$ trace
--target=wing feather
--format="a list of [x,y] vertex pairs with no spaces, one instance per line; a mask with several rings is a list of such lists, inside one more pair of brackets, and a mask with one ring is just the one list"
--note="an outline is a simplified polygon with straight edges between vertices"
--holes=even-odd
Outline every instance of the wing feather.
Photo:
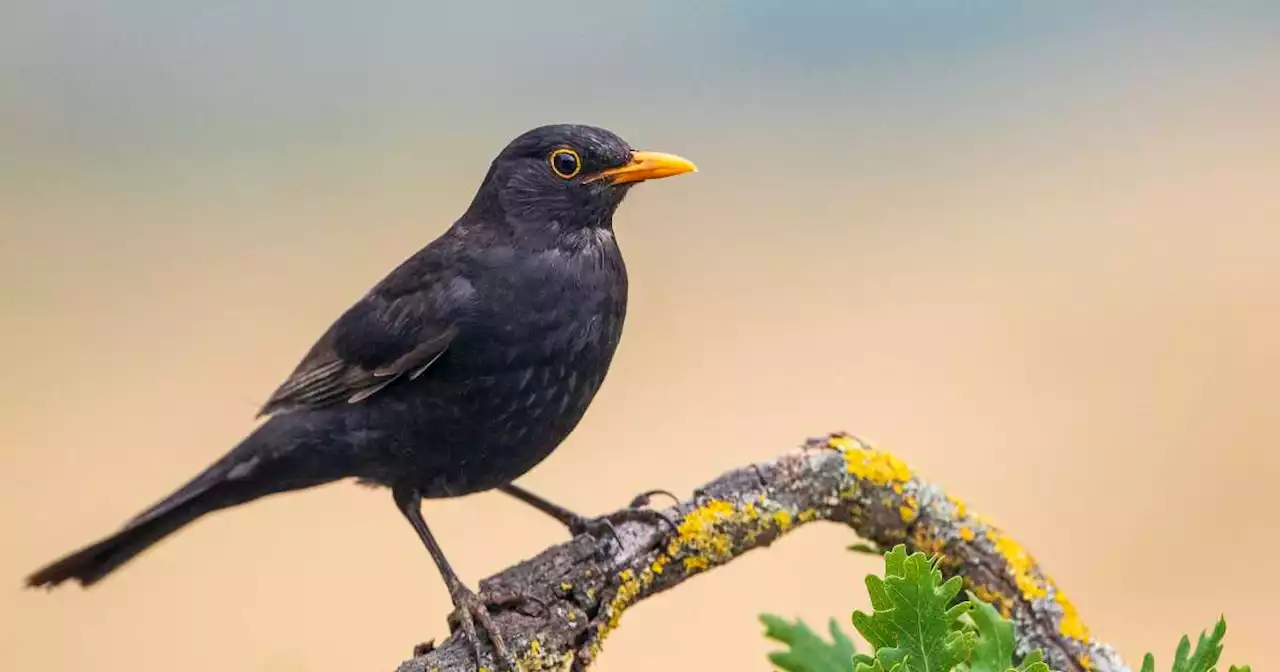
[[258,416],[341,402],[359,403],[406,377],[410,380],[418,379],[448,350],[458,333],[456,318],[474,296],[474,288],[464,277],[449,273],[436,260],[431,246],[405,262],[336,320],[315,344],[290,375],[273,393],[259,411]]

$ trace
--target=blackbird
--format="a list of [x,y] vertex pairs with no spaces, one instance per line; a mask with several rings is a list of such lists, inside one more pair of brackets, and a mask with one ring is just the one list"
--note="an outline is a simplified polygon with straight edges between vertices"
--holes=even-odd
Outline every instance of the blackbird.
[[697,170],[690,161],[670,154],[635,150],[614,133],[594,126],[562,124],[534,128],[511,141],[491,164],[469,207],[445,233],[411,256],[336,319],[259,411],[269,418],[216,462],[164,499],[127,522],[119,532],[49,564],[26,579],[29,586],[53,586],[70,579],[88,587],[163,538],[206,514],[275,493],[297,490],[347,478],[390,488],[396,505],[424,543],[449,589],[460,624],[481,659],[475,622],[479,621],[503,663],[512,660],[482,601],[458,578],[419,512],[421,501],[498,489],[553,516],[577,533],[609,520],[581,517],[511,483],[546,458],[580,421],[606,375],[624,326],[628,287],[627,272],[613,232],[613,214],[634,184]]

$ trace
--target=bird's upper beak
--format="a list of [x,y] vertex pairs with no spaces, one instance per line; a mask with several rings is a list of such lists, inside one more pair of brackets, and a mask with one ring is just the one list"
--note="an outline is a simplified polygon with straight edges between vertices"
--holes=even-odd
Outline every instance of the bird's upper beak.
[[602,171],[588,178],[589,182],[610,177],[612,184],[623,184],[663,178],[696,171],[696,166],[688,160],[672,154],[646,151],[634,151],[630,162],[622,166]]

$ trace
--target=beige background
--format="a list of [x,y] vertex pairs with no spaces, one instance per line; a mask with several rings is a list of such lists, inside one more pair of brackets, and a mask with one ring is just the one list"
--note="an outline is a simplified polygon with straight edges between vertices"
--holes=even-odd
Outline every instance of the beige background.
[[[417,641],[445,635],[446,592],[425,552],[384,493],[343,484],[266,500],[198,522],[90,591],[24,592],[19,581],[41,563],[109,531],[217,457],[251,428],[254,409],[334,317],[388,269],[440,232],[464,207],[492,155],[520,130],[565,119],[608,125],[638,145],[688,155],[701,173],[636,189],[616,220],[634,286],[627,332],[610,378],[578,432],[523,483],[582,511],[606,511],[649,486],[686,492],[723,470],[782,452],[807,436],[843,428],[881,442],[1019,536],[1075,599],[1087,623],[1136,663],[1152,647],[1166,666],[1178,636],[1228,616],[1227,659],[1275,666],[1274,491],[1280,392],[1280,11],[1267,3],[1017,6],[861,3],[839,9],[785,3],[430,7],[407,2],[349,9],[332,3],[62,3],[7,4],[0,19],[0,325],[1,367],[0,484],[0,670],[247,670],[312,672],[391,669]],[[878,563],[843,551],[848,532],[817,526],[632,610],[607,644],[599,670],[767,669],[756,613],[768,610],[818,623],[866,605],[859,579]],[[425,506],[451,560],[470,583],[564,537],[556,525],[501,495],[487,494]]]

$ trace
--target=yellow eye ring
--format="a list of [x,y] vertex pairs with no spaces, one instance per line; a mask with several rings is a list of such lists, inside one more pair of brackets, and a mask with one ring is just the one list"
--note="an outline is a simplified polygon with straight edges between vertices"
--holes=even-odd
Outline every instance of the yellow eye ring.
[[559,148],[550,153],[549,162],[551,168],[556,175],[564,179],[571,179],[579,174],[582,167],[582,163],[579,154],[571,148]]

